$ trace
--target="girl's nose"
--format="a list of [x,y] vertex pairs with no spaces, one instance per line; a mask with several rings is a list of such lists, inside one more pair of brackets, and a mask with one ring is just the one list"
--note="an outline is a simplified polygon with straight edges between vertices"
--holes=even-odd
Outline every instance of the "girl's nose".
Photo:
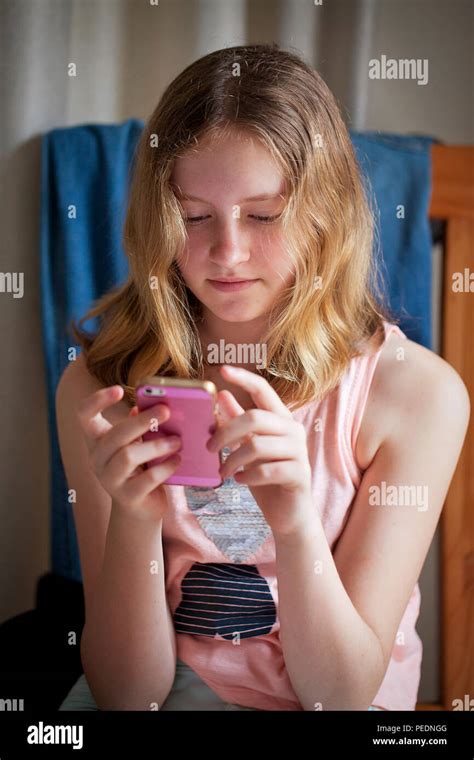
[[241,262],[247,261],[250,257],[249,242],[246,235],[238,230],[239,219],[228,219],[220,228],[216,233],[217,236],[210,250],[210,257],[212,261],[228,267],[233,268]]

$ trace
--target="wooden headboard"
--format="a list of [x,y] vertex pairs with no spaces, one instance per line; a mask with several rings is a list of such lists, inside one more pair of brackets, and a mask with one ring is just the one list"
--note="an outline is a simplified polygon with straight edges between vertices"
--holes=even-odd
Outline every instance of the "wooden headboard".
[[[473,408],[474,390],[474,146],[447,146],[434,144],[431,149],[432,163],[432,191],[428,217],[445,221],[441,334],[441,355],[459,374],[467,387]],[[450,486],[440,520],[441,540],[441,696],[439,704],[418,704],[417,709],[452,710],[454,699],[474,698],[474,438],[473,425],[474,409],[472,409],[468,431],[455,474]],[[469,288],[469,275],[473,276],[472,291],[455,292],[452,287],[454,273],[464,273]]]

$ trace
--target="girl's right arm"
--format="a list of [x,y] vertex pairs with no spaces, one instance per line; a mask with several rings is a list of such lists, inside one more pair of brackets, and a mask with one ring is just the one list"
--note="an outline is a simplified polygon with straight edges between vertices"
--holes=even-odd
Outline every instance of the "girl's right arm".
[[170,452],[162,441],[143,442],[141,436],[149,427],[150,419],[156,417],[162,422],[168,415],[156,406],[133,416],[127,415],[128,407],[121,400],[123,392],[118,386],[103,389],[87,370],[82,355],[62,375],[56,394],[56,413],[61,454],[69,489],[75,490],[74,515],[80,553],[85,603],[86,620],[81,640],[81,657],[85,674],[98,707],[102,710],[145,710],[161,708],[173,684],[176,668],[176,635],[166,596],[162,541],[162,521],[167,505],[163,483],[175,470],[179,462],[171,460],[146,470],[142,466],[144,462]]

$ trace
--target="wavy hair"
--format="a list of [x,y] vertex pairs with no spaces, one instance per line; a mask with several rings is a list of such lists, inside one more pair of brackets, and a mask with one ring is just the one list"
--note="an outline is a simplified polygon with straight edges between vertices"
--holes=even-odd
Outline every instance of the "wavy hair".
[[[233,133],[248,133],[266,147],[287,181],[288,199],[281,217],[288,252],[295,266],[294,282],[272,310],[269,330],[260,340],[266,344],[267,362],[259,371],[289,407],[295,409],[311,401],[319,400],[336,387],[353,356],[361,355],[377,332],[382,343],[382,320],[396,322],[385,303],[380,288],[371,191],[356,160],[351,140],[334,97],[320,75],[295,54],[273,43],[231,47],[209,53],[184,69],[168,86],[144,128],[136,150],[122,240],[129,264],[128,280],[101,297],[71,331],[82,348],[89,372],[105,386],[122,384],[128,404],[135,404],[135,386],[142,377],[152,374],[204,379],[205,364],[197,327],[201,304],[183,281],[176,261],[186,247],[187,235],[181,208],[170,180],[175,159],[196,148],[201,141]],[[100,326],[94,336],[83,331],[82,322],[98,316]]]

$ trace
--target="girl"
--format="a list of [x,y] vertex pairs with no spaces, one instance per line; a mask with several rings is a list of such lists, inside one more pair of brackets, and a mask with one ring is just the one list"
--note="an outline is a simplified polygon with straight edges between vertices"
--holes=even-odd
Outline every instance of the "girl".
[[[418,580],[463,443],[469,415],[468,393],[458,374],[441,358],[406,338],[379,296],[373,252],[373,217],[347,131],[333,97],[320,76],[295,55],[271,44],[217,50],[190,65],[170,84],[145,127],[137,152],[123,240],[131,267],[127,283],[105,296],[81,321],[100,314],[102,325],[94,338],[73,327],[84,351],[62,376],[56,396],[61,453],[70,489],[76,489],[75,521],[79,543],[86,609],[81,651],[84,673],[59,709],[415,710],[423,647],[415,629],[420,600]],[[167,419],[163,404],[140,414],[134,404],[134,385],[149,373],[212,380],[219,389],[220,426],[206,445],[223,452],[222,485],[215,490],[162,485],[179,464],[179,441],[142,442],[152,418]],[[214,364],[216,346],[255,348],[232,366]],[[166,453],[171,457],[147,471],[143,463]],[[418,497],[407,503],[406,491]]]

